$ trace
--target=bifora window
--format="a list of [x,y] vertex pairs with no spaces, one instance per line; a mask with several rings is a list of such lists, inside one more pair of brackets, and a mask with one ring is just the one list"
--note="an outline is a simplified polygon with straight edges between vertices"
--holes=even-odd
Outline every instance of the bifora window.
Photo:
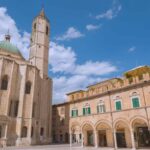
[[105,105],[103,101],[100,101],[97,106],[97,113],[104,113],[105,111]]
[[73,108],[71,112],[71,116],[73,117],[77,117],[78,115],[78,110],[75,108]]
[[121,100],[117,100],[116,99],[115,104],[116,111],[118,111],[122,110]]
[[87,115],[91,114],[91,111],[90,106],[91,105],[87,104],[83,107],[83,115]]

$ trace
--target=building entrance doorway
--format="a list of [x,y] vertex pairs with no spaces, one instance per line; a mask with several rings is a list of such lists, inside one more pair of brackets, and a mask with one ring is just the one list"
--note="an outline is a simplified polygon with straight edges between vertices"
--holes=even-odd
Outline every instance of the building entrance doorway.
[[94,146],[93,131],[87,131],[87,136],[88,146]]
[[150,147],[150,130],[149,132],[148,127],[138,127],[137,129],[137,133],[138,147]]
[[102,130],[100,131],[99,132],[99,146],[102,147],[106,147],[107,145],[107,139],[106,134],[106,130]]
[[121,131],[117,131],[116,134],[117,142],[117,146],[121,148],[125,148],[126,146],[125,134],[124,130],[119,130]]

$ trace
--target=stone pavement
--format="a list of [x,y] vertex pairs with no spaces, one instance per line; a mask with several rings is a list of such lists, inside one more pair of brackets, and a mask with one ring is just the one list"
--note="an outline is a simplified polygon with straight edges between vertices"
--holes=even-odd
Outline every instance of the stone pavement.
[[[100,148],[88,147],[83,147],[85,148],[77,147],[71,147],[68,145],[46,145],[42,146],[36,146],[22,147],[14,147],[0,148],[0,150],[35,150],[33,149],[40,150],[61,150],[59,149],[64,150],[83,150],[81,149],[86,150],[115,150],[112,148],[104,148],[100,147],[102,148],[98,147]],[[117,149],[120,150],[132,150],[130,149]],[[148,149],[143,149],[144,150],[150,150],[150,148]],[[138,150],[142,150],[142,149],[138,149]]]

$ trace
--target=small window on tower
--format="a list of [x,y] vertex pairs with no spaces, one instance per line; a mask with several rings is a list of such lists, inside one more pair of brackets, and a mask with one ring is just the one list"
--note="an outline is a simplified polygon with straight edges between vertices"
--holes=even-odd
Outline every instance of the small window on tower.
[[34,25],[34,30],[36,30],[36,22]]
[[46,35],[48,35],[49,31],[48,26],[46,26]]

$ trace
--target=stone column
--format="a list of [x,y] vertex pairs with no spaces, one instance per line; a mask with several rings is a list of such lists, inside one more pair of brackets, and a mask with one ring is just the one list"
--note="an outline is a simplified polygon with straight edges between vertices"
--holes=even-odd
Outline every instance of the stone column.
[[72,133],[70,133],[70,147],[72,147]]
[[98,134],[96,133],[98,133],[96,129],[94,132],[94,134],[95,146],[95,148],[98,148]]
[[5,127],[4,138],[7,139],[7,135],[8,125],[6,123]]
[[132,146],[132,150],[135,150],[136,149],[135,144],[134,135],[134,131],[131,126],[130,130],[131,138]]
[[117,150],[117,148],[118,150],[117,145],[116,132],[115,128],[113,132],[114,140],[114,149]]
[[82,131],[81,136],[81,147],[84,147],[84,136]]

